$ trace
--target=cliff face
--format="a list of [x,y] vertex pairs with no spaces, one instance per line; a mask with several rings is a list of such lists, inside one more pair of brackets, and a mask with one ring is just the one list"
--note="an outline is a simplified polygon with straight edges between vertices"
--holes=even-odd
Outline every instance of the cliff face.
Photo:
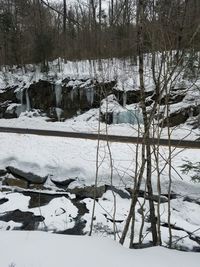
[[33,109],[37,109],[44,113],[49,117],[54,120],[62,120],[70,118],[75,115],[87,111],[91,108],[99,107],[99,104],[103,98],[107,95],[111,94],[114,87],[116,83],[113,81],[102,83],[89,79],[85,80],[70,80],[66,79],[59,83],[57,82],[51,82],[47,80],[41,80],[32,84],[27,88],[16,86],[7,88],[0,93],[0,118],[15,118],[17,117],[22,113],[20,112],[29,111]]
[[[102,101],[107,98],[108,102],[112,99],[111,107],[115,103],[115,108],[110,109],[108,104],[108,109],[105,113],[101,111],[101,119],[110,123],[133,123],[134,120],[127,118],[133,116],[140,107],[140,96],[138,72],[138,65],[133,66],[128,60],[123,61],[116,59],[110,64],[104,60],[101,68],[94,68],[94,65],[98,66],[98,63],[92,64],[86,61],[62,63],[58,68],[57,62],[51,62],[49,73],[42,73],[39,66],[26,66],[26,69],[13,68],[0,71],[0,118],[10,119],[19,117],[22,112],[37,110],[36,114],[43,114],[53,121],[63,121],[85,112],[93,108],[98,108],[102,105]],[[173,127],[186,122],[190,116],[196,117],[197,125],[199,122],[198,118],[200,113],[200,93],[198,85],[200,81],[199,79],[195,80],[195,84],[181,73],[177,79],[174,79],[171,85],[163,95],[159,96],[160,102],[160,106],[155,116],[160,126],[164,128],[168,124]],[[146,64],[145,73],[146,105],[150,111],[154,103],[159,98],[155,93],[155,86],[151,74],[151,65]],[[165,105],[166,101],[170,104],[169,120],[166,120],[166,112]],[[127,114],[127,110],[134,110]],[[109,98],[112,94],[114,97]]]

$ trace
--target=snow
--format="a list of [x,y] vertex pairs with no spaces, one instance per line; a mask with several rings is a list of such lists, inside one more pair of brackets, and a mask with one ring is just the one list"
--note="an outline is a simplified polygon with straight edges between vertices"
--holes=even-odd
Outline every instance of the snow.
[[[12,190],[17,190],[18,192],[5,191],[0,193],[0,198],[6,198],[9,200],[1,205],[1,213],[12,211],[18,209],[24,212],[32,212],[35,216],[41,215],[46,219],[40,223],[37,229],[53,232],[63,231],[75,227],[75,222],[74,218],[78,215],[78,208],[72,203],[75,196],[64,191],[56,192],[57,189],[50,179],[52,178],[56,181],[61,181],[71,178],[76,180],[69,185],[70,189],[92,185],[94,184],[96,172],[96,155],[97,141],[68,138],[51,137],[17,134],[10,134],[1,133],[0,136],[1,141],[0,146],[0,169],[5,169],[8,165],[43,176],[46,175],[49,177],[44,186],[44,190],[34,190],[39,193],[64,194],[53,199],[48,203],[40,207],[30,208],[29,205],[30,197],[22,194],[22,189],[12,187]],[[171,217],[172,224],[184,230],[173,230],[173,240],[174,242],[181,237],[186,235],[186,231],[191,232],[199,228],[199,216],[200,209],[198,204],[188,202],[184,200],[185,196],[195,200],[199,200],[200,184],[194,184],[189,176],[180,172],[181,166],[187,158],[194,163],[197,159],[197,150],[193,149],[181,150],[183,149],[174,149],[172,156],[172,161],[174,169],[172,169],[172,192],[178,196],[171,201],[172,210]],[[100,149],[99,154],[100,164],[98,180],[98,186],[103,185],[113,185],[124,192],[126,187],[133,187],[133,179],[135,164],[136,145],[131,144],[110,143],[113,162],[113,180],[110,179],[110,165],[108,149],[106,143],[102,141],[100,144]],[[115,214],[117,233],[117,241],[121,233],[125,223],[125,219],[128,213],[130,202],[130,198],[123,198],[115,192],[108,190],[103,195],[96,203],[94,227],[93,235],[98,236],[109,236],[113,239],[113,229],[114,199],[116,199],[116,210]],[[81,201],[90,212],[84,214],[81,219],[87,221],[83,231],[87,234],[90,228],[91,214],[93,203],[93,199],[86,198]],[[161,171],[161,185],[163,194],[167,194],[169,181],[167,167]],[[192,249],[198,244],[189,238],[185,238],[177,242],[177,245]],[[7,223],[0,221],[0,230],[19,228],[20,224],[10,221]],[[163,168],[168,157],[168,149],[161,146],[160,169]],[[167,223],[167,203],[161,204],[161,223]],[[153,158],[153,164],[152,183],[155,195],[157,192],[157,174],[154,168],[155,162]],[[141,223],[141,215],[137,211],[136,215],[136,236],[135,240],[137,241]],[[161,226],[161,231],[163,244],[167,246],[168,238],[168,232],[164,226]],[[148,242],[151,238],[148,229],[150,226],[149,222],[145,222],[144,229],[144,233],[145,237],[144,242]],[[144,199],[139,197],[139,201],[136,206],[136,211],[140,209]],[[149,211],[148,201],[146,201],[144,207],[145,212]],[[200,230],[195,232],[195,236],[200,237]],[[141,189],[145,189],[145,179],[142,183]],[[11,190],[6,186],[2,186],[2,189]],[[129,238],[127,238],[125,246],[128,246]]]
[[[9,165],[27,172],[31,171],[37,175],[42,177],[49,176],[47,183],[51,183],[51,178],[61,180],[68,178],[73,178],[77,180],[71,186],[76,184],[85,185],[90,185],[94,183],[96,168],[96,153],[97,141],[68,138],[54,137],[5,133],[0,133],[0,168],[4,169]],[[132,177],[134,170],[135,162],[136,144],[124,144],[111,142],[110,147],[113,159],[113,179],[114,185],[118,187],[123,186],[131,186],[133,182]],[[197,193],[200,189],[200,185],[194,185],[186,174],[182,174],[180,170],[185,160],[189,159],[191,161],[196,162],[196,156],[197,150],[193,149],[188,149],[184,150],[175,148],[172,155],[173,168],[177,171],[184,180],[184,183],[173,169],[173,190],[179,194],[181,192],[178,191],[182,184],[188,185],[180,189],[182,194]],[[100,143],[99,157],[101,164],[99,171],[99,184],[110,184],[110,168],[109,151],[106,142],[102,141]],[[165,147],[161,147],[160,152],[162,156],[160,160],[161,167],[164,166],[168,157],[168,149]],[[168,184],[168,176],[166,166],[162,173],[162,182],[163,190],[167,190]],[[155,190],[156,188],[156,173],[154,170],[153,178],[155,174]]]
[[159,247],[142,250],[129,250],[108,239],[89,237],[66,236],[39,232],[20,232],[0,231],[0,237],[1,241],[0,246],[0,251],[2,251],[0,259],[0,265],[7,267],[11,266],[36,267],[53,267],[57,266],[61,267],[72,266],[76,267],[83,266],[93,267],[94,265],[97,267],[107,266],[114,267],[128,266],[137,265],[143,267],[147,266],[152,267],[169,267],[184,266],[197,267],[199,266],[200,254],[179,252]]
[[[42,79],[50,81],[55,85],[56,112],[59,120],[63,111],[59,108],[62,99],[61,86],[65,78],[71,79],[66,85],[72,87],[72,99],[78,86],[85,90],[88,101],[93,103],[93,90],[90,86],[93,78],[103,82],[113,80],[117,81],[116,88],[124,92],[123,107],[119,105],[113,95],[102,101],[101,112],[114,112],[114,120],[120,124],[106,126],[104,123],[100,123],[100,132],[119,135],[134,136],[141,135],[143,128],[138,105],[126,105],[126,92],[130,90],[138,90],[139,81],[137,65],[133,65],[131,61],[118,59],[102,60],[101,64],[96,61],[81,61],[65,63],[60,59],[50,63],[50,72],[46,74],[40,72],[39,66],[27,66],[27,71],[16,69],[6,72],[0,71],[0,94],[9,86],[19,85],[16,91],[22,104],[21,111],[25,111],[16,119],[0,120],[0,126],[30,128],[53,130],[97,133],[99,122],[99,109],[92,109],[65,122],[50,122],[46,116],[39,116],[39,111],[31,109],[28,89],[31,84]],[[0,259],[0,266],[8,266],[13,263],[17,266],[38,267],[60,267],[68,265],[79,266],[85,262],[87,266],[128,266],[134,264],[142,266],[199,266],[199,254],[186,254],[162,248],[155,248],[144,250],[126,250],[110,240],[97,238],[61,236],[38,232],[33,233],[27,232],[8,232],[0,231],[0,238],[4,241],[0,243],[0,251],[6,251]],[[97,141],[68,138],[48,137],[29,135],[0,133],[0,168],[4,169],[9,165],[42,176],[48,175],[43,192],[54,194],[56,189],[51,180],[60,181],[70,178],[76,179],[70,184],[69,188],[89,186],[94,184],[96,172],[96,157]],[[192,183],[190,176],[180,173],[181,165],[188,159],[195,163],[198,159],[197,155],[198,151],[194,149],[181,150],[176,148],[172,155],[172,190],[178,197],[171,201],[172,210],[171,217],[172,224],[184,230],[173,229],[173,243],[188,232],[196,231],[195,236],[200,237],[200,232],[198,228],[200,223],[199,216],[200,209],[198,204],[188,202],[184,200],[185,195],[195,200],[199,200],[200,185]],[[9,200],[1,205],[1,213],[17,209],[32,212],[36,215],[44,215],[44,221],[39,224],[38,229],[53,232],[63,231],[74,227],[75,223],[74,219],[78,214],[78,209],[73,203],[74,195],[56,197],[43,207],[29,208],[30,197],[25,196],[21,193],[9,192],[0,193],[0,198],[5,197]],[[136,145],[129,144],[110,143],[113,163],[113,178],[111,182],[109,152],[106,142],[101,141],[99,153],[100,165],[98,179],[98,185],[113,185],[117,188],[123,190],[127,187],[132,187],[135,165]],[[124,225],[131,199],[124,199],[109,189],[96,204],[94,228],[94,236],[108,236],[113,237],[114,198],[117,204],[115,217],[118,234],[120,235]],[[189,123],[172,128],[172,138],[193,140],[199,136],[199,129],[193,130]],[[168,151],[166,147],[160,147],[160,163],[162,187],[162,193],[167,193],[169,181],[168,172],[165,164],[168,157]],[[191,107],[191,103],[198,104],[199,92],[192,87],[181,103],[171,105],[170,112],[175,112],[183,108]],[[93,199],[86,198],[80,202],[85,204],[90,213],[86,213],[81,218],[87,221],[83,232],[88,233],[90,224]],[[149,75],[151,66],[146,61],[145,66],[145,86],[147,91],[153,90],[153,78]],[[0,230],[17,229],[22,225],[13,221],[6,222],[0,221]],[[176,245],[192,249],[198,244],[188,237],[178,241]],[[157,174],[154,167],[156,163],[152,154],[153,162],[152,183],[155,195],[157,192]],[[167,203],[161,203],[161,223],[167,223]],[[161,225],[162,243],[167,246],[168,238],[168,229]],[[136,237],[137,241],[141,223],[141,215],[137,212],[135,225]],[[146,221],[144,227],[145,243],[150,240],[149,230],[150,224]],[[148,204],[140,197],[135,209],[138,211],[144,201],[144,208],[146,213],[149,209]],[[137,116],[140,123],[132,126],[132,115]],[[161,129],[161,138],[167,137],[167,129]],[[18,106],[11,104],[7,111],[10,112]],[[26,97],[26,106],[22,100],[23,89]],[[151,136],[156,136],[153,127]],[[145,186],[145,181],[142,182],[142,190]],[[6,186],[2,186],[6,190],[10,189]],[[176,87],[181,88],[177,81]],[[20,188],[11,188],[16,191]],[[79,81],[85,78],[85,82]]]

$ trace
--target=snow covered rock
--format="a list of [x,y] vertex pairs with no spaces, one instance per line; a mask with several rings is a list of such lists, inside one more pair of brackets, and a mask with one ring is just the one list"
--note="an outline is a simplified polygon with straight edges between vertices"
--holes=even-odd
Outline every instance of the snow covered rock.
[[76,195],[77,198],[92,198],[96,197],[97,198],[101,198],[106,191],[106,186],[104,185],[105,186],[100,186],[96,188],[94,187],[96,186],[87,186],[83,187],[79,188],[81,187],[76,187],[72,189],[68,189],[69,192]]
[[7,169],[8,172],[12,174],[18,178],[24,179],[31,183],[40,184],[44,183],[46,180],[48,176],[42,176],[44,177],[34,174],[35,173],[25,171],[12,166],[8,166]]

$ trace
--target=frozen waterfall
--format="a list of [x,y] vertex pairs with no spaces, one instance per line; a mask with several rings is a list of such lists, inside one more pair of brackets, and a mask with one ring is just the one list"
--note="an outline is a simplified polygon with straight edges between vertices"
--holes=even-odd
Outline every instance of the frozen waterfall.
[[61,107],[62,95],[62,85],[59,81],[59,83],[56,83],[54,87],[55,89],[56,105],[55,110],[57,117],[58,121],[62,120],[61,119],[61,117],[63,110],[59,107]]
[[16,94],[17,99],[20,101],[20,105],[18,109],[17,110],[17,116],[18,116],[23,112],[32,110],[31,109],[30,99],[29,97],[28,88],[25,88],[18,90]]
[[58,108],[61,104],[62,98],[62,87],[61,83],[56,83],[55,86],[55,91],[56,101],[56,105]]
[[30,97],[29,99],[28,89],[25,90],[26,100],[26,111],[30,111],[31,110]]
[[143,124],[143,117],[140,109],[127,110],[125,108],[124,111],[113,112],[113,123],[116,124],[126,123],[133,124]]

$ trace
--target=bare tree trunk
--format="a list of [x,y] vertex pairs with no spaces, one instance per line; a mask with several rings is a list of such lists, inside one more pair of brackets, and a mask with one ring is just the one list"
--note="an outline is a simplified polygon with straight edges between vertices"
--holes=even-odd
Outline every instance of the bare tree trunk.
[[137,36],[138,45],[139,67],[140,90],[141,94],[141,106],[143,115],[144,123],[144,137],[143,135],[145,146],[146,146],[147,168],[147,187],[149,199],[150,215],[151,226],[152,236],[153,245],[157,245],[157,237],[156,220],[154,204],[152,199],[153,193],[151,180],[152,172],[152,168],[151,149],[149,140],[150,140],[149,124],[145,101],[145,94],[144,73],[144,58],[143,54],[145,50],[144,49],[144,19],[145,5],[143,0],[139,0],[138,5],[137,27],[137,31],[138,37]]

